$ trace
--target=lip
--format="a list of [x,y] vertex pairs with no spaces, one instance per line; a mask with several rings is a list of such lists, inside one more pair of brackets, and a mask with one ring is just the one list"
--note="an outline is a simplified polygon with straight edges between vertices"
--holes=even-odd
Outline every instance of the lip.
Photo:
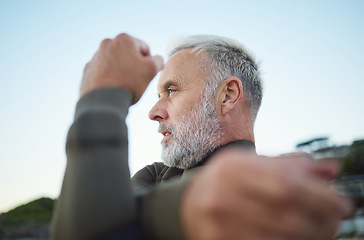
[[163,131],[159,132],[164,136],[167,136],[171,134],[171,132],[167,131]]
[[163,137],[162,141],[166,141],[168,139],[172,137],[172,136],[171,132],[167,131],[163,131],[159,132],[163,135]]

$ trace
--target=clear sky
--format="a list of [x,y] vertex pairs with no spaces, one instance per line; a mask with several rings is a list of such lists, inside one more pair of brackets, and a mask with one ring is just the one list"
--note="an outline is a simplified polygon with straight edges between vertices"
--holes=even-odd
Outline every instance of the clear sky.
[[[259,154],[272,155],[294,151],[296,144],[314,137],[329,136],[332,144],[350,144],[354,139],[364,139],[364,13],[364,0],[341,0],[271,1],[217,0],[201,1],[196,0],[174,1],[169,0],[101,1],[22,1],[0,0],[0,107],[1,113],[0,136],[0,213],[13,207],[42,196],[58,197],[66,164],[66,158],[64,148],[66,135],[72,121],[84,64],[89,61],[103,39],[113,37],[122,32],[126,32],[147,42],[150,46],[153,54],[164,54],[169,39],[178,35],[201,34],[212,34],[226,36],[242,42],[259,60],[264,81],[264,95],[263,102],[255,127],[257,150]],[[160,160],[160,137],[157,131],[158,124],[149,120],[147,114],[157,99],[156,78],[151,84],[141,101],[130,109],[127,121],[129,132],[130,167],[132,174],[147,164]]]

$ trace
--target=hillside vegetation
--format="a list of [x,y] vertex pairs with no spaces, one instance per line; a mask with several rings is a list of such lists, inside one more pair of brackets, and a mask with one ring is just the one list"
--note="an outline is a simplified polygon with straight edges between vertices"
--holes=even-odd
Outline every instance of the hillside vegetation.
[[37,239],[47,239],[49,234],[49,224],[51,220],[52,216],[53,207],[55,203],[55,200],[48,198],[41,198],[15,208],[7,212],[0,215],[0,239],[16,239],[22,237],[29,237]]

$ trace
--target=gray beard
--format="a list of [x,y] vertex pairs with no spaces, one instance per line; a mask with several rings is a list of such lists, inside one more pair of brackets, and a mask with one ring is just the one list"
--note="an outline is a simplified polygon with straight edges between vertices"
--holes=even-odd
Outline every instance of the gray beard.
[[221,130],[221,126],[216,113],[216,108],[212,97],[209,97],[205,90],[204,94],[201,98],[200,102],[195,105],[188,116],[183,116],[179,122],[175,126],[160,124],[159,131],[167,130],[171,132],[173,140],[173,142],[169,144],[165,142],[162,142],[162,159],[165,165],[182,169],[190,168],[195,166],[205,157],[221,144],[219,143],[223,134]]

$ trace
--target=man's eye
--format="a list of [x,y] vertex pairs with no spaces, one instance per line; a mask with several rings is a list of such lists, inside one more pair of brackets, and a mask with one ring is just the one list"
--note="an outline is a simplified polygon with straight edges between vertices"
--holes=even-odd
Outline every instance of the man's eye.
[[176,91],[177,90],[170,89],[166,90],[168,91],[169,95]]

